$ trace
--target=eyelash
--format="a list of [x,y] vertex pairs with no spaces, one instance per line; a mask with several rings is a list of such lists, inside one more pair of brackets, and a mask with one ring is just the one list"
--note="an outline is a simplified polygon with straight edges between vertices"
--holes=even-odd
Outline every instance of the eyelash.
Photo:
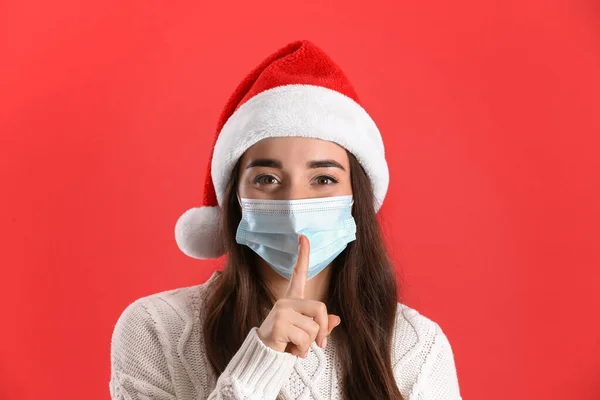
[[315,178],[318,179],[325,178],[331,180],[333,184],[338,183],[338,180],[331,176],[327,175],[322,175]]
[[[273,176],[273,175],[268,174],[264,174],[256,177],[253,181],[254,184],[259,184],[264,183],[260,181],[265,178],[272,178],[276,180],[278,179]],[[339,181],[333,177],[328,175],[321,175],[315,178],[316,180],[323,178],[329,179],[332,183],[329,184],[332,184],[339,183]]]
[[264,174],[256,177],[253,181],[254,184],[259,184],[264,183],[260,181],[264,178],[272,178],[276,180],[278,179],[273,176],[273,175],[268,174]]

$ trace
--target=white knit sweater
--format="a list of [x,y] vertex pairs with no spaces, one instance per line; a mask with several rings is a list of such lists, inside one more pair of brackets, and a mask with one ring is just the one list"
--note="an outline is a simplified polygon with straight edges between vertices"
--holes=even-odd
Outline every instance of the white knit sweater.
[[[207,283],[166,291],[138,299],[127,307],[118,319],[112,336],[110,392],[113,400],[136,400],[140,399],[167,400],[197,400],[201,399],[230,400],[275,399],[279,393],[286,399],[339,399],[343,397],[339,377],[340,366],[337,360],[335,340],[330,336],[325,350],[313,343],[306,359],[273,350],[262,343],[254,327],[219,378],[212,373],[206,354],[202,332],[203,305],[206,285],[217,275],[213,275]],[[410,400],[461,400],[452,349],[439,325],[399,302],[392,347],[392,365],[397,384],[404,398]]]

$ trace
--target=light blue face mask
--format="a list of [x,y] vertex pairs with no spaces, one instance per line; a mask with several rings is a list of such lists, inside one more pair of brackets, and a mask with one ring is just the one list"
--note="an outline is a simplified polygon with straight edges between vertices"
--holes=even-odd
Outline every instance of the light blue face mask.
[[351,213],[353,200],[351,195],[342,196],[295,200],[275,200],[241,199],[242,219],[236,232],[236,242],[249,247],[268,263],[277,273],[289,280],[297,259],[299,234],[306,235],[310,242],[310,253],[307,279],[311,279],[326,267],[346,248],[348,243],[355,240],[356,225]]

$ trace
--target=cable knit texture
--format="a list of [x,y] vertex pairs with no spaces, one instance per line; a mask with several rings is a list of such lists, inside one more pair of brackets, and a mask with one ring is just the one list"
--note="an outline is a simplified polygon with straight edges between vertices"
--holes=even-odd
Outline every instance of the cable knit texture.
[[[202,332],[205,288],[215,276],[206,283],[162,292],[138,299],[127,307],[118,319],[112,336],[110,393],[113,400],[189,400],[210,399],[214,400],[303,399],[343,399],[340,378],[341,367],[336,356],[336,343],[331,336],[325,350],[313,343],[305,359],[271,349],[262,342],[253,328],[220,377],[216,377],[208,363]],[[410,400],[461,400],[452,349],[448,340],[439,325],[405,305],[399,303],[392,346],[392,365],[397,384],[404,398]]]

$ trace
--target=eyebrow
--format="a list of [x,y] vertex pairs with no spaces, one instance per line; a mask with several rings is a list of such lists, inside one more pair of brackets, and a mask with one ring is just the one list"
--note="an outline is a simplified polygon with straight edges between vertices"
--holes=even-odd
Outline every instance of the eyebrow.
[[307,167],[312,169],[319,168],[338,168],[344,171],[345,171],[345,169],[341,164],[336,161],[332,160],[318,160],[316,161],[312,161],[307,163]]
[[[271,168],[282,169],[282,164],[280,161],[273,159],[257,159],[252,161],[246,165],[245,170],[254,167],[266,167]],[[338,168],[344,171],[346,170],[341,164],[336,161],[332,160],[315,160],[307,163],[307,168],[313,169],[322,168]]]
[[248,169],[254,167],[266,167],[273,168],[282,169],[282,165],[280,161],[272,159],[256,159],[247,164],[245,168]]

